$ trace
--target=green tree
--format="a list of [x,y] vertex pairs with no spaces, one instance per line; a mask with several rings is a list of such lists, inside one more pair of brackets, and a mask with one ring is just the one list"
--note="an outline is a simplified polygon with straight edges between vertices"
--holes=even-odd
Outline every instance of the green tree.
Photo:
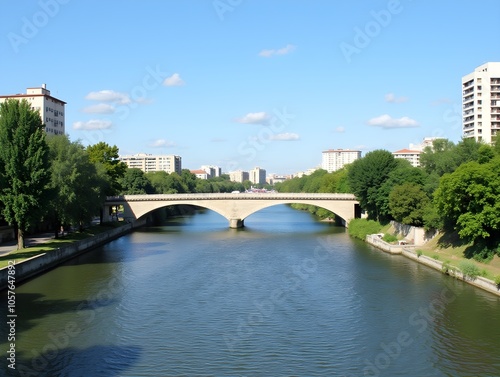
[[127,165],[123,162],[119,160],[119,150],[117,146],[111,146],[103,141],[87,147],[86,149],[89,155],[91,162],[95,164],[101,164],[105,169],[109,182],[109,188],[105,195],[116,195],[121,191],[120,182],[124,177],[127,170]]
[[492,248],[498,243],[500,232],[500,158],[497,157],[489,163],[483,164],[476,162],[470,162],[462,165],[453,173],[444,175],[441,179],[440,184],[435,194],[435,201],[438,211],[444,219],[445,228],[457,230],[460,237],[476,244],[484,243]]
[[107,187],[107,181],[104,174],[99,175],[96,165],[90,162],[89,156],[84,147],[78,142],[71,142],[66,135],[59,135],[48,138],[51,178],[50,187],[53,194],[50,203],[49,217],[53,221],[56,238],[62,224],[77,224],[81,227],[92,219],[101,209],[105,199],[105,191]]
[[154,194],[154,189],[150,182],[146,177],[144,172],[137,168],[128,168],[125,173],[124,177],[119,182],[122,188],[122,193],[126,195]]
[[167,193],[169,189],[168,184],[168,173],[164,171],[157,171],[153,172],[149,172],[145,174],[146,177],[150,182],[156,194],[163,194]]
[[6,221],[16,229],[18,237],[17,249],[24,248],[24,234],[40,220],[44,210],[44,204],[48,194],[48,185],[50,178],[48,155],[48,148],[45,138],[44,126],[38,112],[31,110],[31,106],[27,101],[8,100],[0,105],[0,166],[0,200],[3,204],[2,213]]
[[430,202],[429,198],[423,190],[421,185],[413,183],[405,183],[401,185],[394,186],[389,195],[389,205],[391,214],[395,220],[403,224],[417,226],[422,226],[424,222],[424,214]]
[[384,193],[381,187],[388,178],[390,172],[396,168],[398,163],[396,162],[394,157],[389,151],[383,150],[376,150],[366,154],[363,158],[357,160],[350,164],[348,172],[348,178],[349,186],[358,199],[361,207],[367,211],[369,219],[375,219],[379,221],[386,221],[387,219],[381,211],[380,203]]

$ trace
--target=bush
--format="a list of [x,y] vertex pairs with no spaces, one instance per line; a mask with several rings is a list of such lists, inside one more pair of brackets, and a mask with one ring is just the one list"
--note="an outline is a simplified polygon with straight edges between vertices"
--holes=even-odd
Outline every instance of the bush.
[[384,236],[382,238],[385,242],[390,243],[396,242],[398,240],[396,236],[389,234],[384,234]]
[[366,236],[370,234],[380,233],[382,226],[381,224],[373,220],[359,219],[354,219],[349,222],[348,228],[348,232],[350,236],[363,240],[365,240]]
[[443,262],[442,267],[441,269],[443,273],[452,276],[456,276],[457,268],[451,265],[449,260]]
[[480,276],[481,272],[480,270],[473,262],[466,260],[467,261],[462,261],[459,263],[459,267],[464,276],[464,279],[468,279],[473,280]]
[[494,283],[496,284],[498,289],[500,290],[500,275],[497,275],[494,279]]
[[418,259],[423,253],[422,250],[418,249],[416,252],[417,256]]

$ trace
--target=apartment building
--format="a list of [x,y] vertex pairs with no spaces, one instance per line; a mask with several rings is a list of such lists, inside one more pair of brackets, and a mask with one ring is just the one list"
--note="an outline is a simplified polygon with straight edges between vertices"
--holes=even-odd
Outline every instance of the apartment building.
[[175,172],[180,175],[182,171],[181,161],[181,157],[176,155],[156,155],[141,153],[137,153],[139,154],[122,156],[118,159],[123,162],[126,163],[129,168],[137,168],[145,172],[166,171],[164,172],[171,173]]
[[331,149],[322,152],[322,161],[321,168],[325,170],[330,173],[338,170],[342,169],[344,165],[351,163],[360,158],[361,158],[361,151],[357,150],[343,149]]
[[256,167],[250,171],[249,174],[249,179],[252,183],[257,184],[266,184],[266,174],[267,176],[266,170],[259,167]]
[[483,141],[487,143],[491,143],[493,137],[497,134],[500,129],[500,62],[488,62],[476,68],[473,72],[462,77],[462,81],[463,133],[463,138],[473,138],[478,141]]
[[43,83],[41,87],[27,88],[26,94],[0,95],[0,103],[4,102],[8,99],[14,99],[19,100],[26,99],[30,104],[32,109],[38,111],[45,127],[46,134],[59,135],[65,134],[65,102],[52,96],[50,92]]

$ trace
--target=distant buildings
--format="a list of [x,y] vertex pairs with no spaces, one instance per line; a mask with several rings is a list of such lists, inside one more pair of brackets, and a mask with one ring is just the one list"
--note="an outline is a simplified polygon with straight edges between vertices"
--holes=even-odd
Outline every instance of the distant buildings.
[[478,141],[483,141],[487,143],[492,143],[492,137],[496,135],[500,129],[500,62],[490,62],[477,67],[473,72],[462,77],[462,81],[463,133],[463,138],[473,138]]
[[207,172],[209,178],[220,177],[222,174],[222,170],[220,167],[212,165],[203,165],[202,167],[201,165],[201,170],[203,170]]
[[427,137],[423,139],[422,143],[418,144],[410,144],[408,149],[402,149],[392,153],[395,158],[405,159],[410,162],[411,165],[415,167],[420,167],[420,156],[423,152],[426,147],[432,148],[434,140],[441,138],[437,137]]
[[423,151],[417,150],[403,149],[392,153],[395,158],[399,158],[404,159],[410,162],[411,165],[415,167],[419,167],[420,165],[420,156],[422,152]]
[[344,165],[351,163],[357,159],[361,158],[361,151],[357,150],[341,149],[337,149],[335,150],[328,150],[322,152],[322,161],[321,168],[325,170],[329,173],[342,169]]
[[244,171],[239,170],[237,171],[231,172],[229,173],[230,179],[230,181],[242,183],[247,180],[249,180],[249,173]]
[[256,167],[250,171],[249,174],[249,179],[252,183],[257,184],[266,184],[266,170],[259,167]]
[[171,173],[175,172],[181,174],[182,170],[181,161],[181,157],[176,155],[156,155],[141,153],[138,154],[123,156],[119,158],[122,162],[126,163],[129,168],[137,168],[145,172],[166,171],[164,172]]
[[26,100],[31,104],[31,108],[39,112],[47,134],[57,135],[61,135],[65,134],[65,102],[52,96],[44,83],[41,87],[27,88],[26,94],[1,95],[0,98],[0,103],[4,102],[8,99]]
[[211,178],[210,174],[205,170],[201,169],[197,170],[191,170],[189,171],[197,177],[197,178],[202,179],[207,179]]

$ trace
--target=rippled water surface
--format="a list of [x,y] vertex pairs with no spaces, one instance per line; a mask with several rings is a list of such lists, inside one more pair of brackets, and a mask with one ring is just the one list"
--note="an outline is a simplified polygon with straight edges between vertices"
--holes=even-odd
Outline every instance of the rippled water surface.
[[[17,288],[17,369],[10,375],[43,376],[342,376],[348,377],[369,376],[453,376],[500,377],[500,302],[498,298],[398,256],[390,256],[348,237],[344,229],[318,222],[308,214],[281,205],[258,212],[247,219],[243,230],[229,229],[226,220],[210,211],[170,221],[166,226],[143,229],[109,243]],[[0,340],[3,349],[8,350],[6,329],[2,327]],[[6,318],[5,293],[0,303],[0,313]]]

